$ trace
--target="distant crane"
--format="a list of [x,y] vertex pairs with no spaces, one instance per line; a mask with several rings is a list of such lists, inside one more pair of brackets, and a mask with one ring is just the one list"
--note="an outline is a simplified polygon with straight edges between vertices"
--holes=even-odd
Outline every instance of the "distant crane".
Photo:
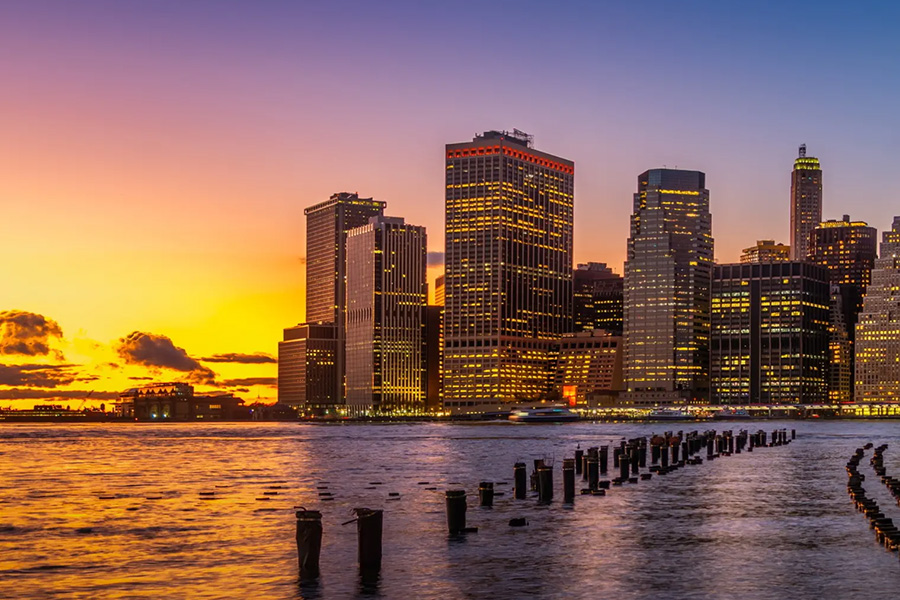
[[83,408],[89,397],[90,397],[94,390],[91,390],[84,398],[81,402],[76,411],[81,411]]

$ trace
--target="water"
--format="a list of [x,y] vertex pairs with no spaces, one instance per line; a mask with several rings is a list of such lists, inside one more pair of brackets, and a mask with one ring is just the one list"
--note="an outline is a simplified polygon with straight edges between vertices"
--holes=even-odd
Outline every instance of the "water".
[[[884,457],[889,475],[900,469],[900,427],[894,422],[805,421],[720,424],[471,424],[309,425],[304,424],[22,425],[0,427],[0,598],[343,598],[361,596],[392,598],[726,598],[896,598],[900,584],[900,560],[877,544],[866,520],[847,498],[844,464],[855,449],[868,441],[891,444]],[[607,497],[576,496],[574,509],[561,505],[561,461],[576,449],[665,430],[713,428],[797,428],[798,440],[785,447],[757,449],[612,490]],[[384,508],[384,559],[380,580],[363,584],[356,569],[356,525],[341,526],[354,507]],[[324,534],[319,584],[298,584],[295,533],[294,505],[323,510]],[[542,457],[555,460],[556,501],[549,507],[512,499],[512,464]],[[451,540],[446,533],[443,491],[449,487],[469,490],[468,522],[479,532]],[[872,475],[863,484],[889,517],[900,523],[900,509]],[[477,509],[477,484],[484,479],[498,481],[494,510]],[[526,516],[528,527],[508,528],[509,518]],[[320,502],[317,487],[326,487],[335,500]],[[216,499],[204,500],[199,493],[211,491]],[[866,458],[860,472],[872,474]]]

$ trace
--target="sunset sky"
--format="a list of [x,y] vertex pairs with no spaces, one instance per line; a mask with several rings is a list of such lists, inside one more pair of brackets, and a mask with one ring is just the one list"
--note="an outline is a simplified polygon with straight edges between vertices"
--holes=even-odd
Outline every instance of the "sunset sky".
[[900,211],[900,194],[889,185],[900,155],[900,39],[895,30],[900,13],[897,3],[797,2],[413,2],[79,1],[6,0],[0,6],[0,190],[3,221],[0,250],[0,406],[26,407],[55,398],[76,406],[89,394],[93,404],[148,380],[191,380],[202,390],[230,390],[249,401],[275,401],[276,347],[283,328],[303,321],[305,208],[341,190],[388,201],[387,213],[428,228],[430,251],[443,251],[443,146],[488,129],[520,129],[535,135],[537,148],[576,161],[575,261],[606,261],[621,273],[636,175],[649,168],[668,166],[706,171],[718,262],[731,262],[759,238],[788,242],[790,169],[800,142],[823,162],[825,218],[849,214],[883,231]]

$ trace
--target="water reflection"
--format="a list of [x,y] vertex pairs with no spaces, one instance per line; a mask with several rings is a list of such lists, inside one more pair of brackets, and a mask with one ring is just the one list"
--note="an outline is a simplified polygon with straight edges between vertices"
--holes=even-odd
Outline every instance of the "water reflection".
[[[607,497],[576,495],[574,507],[562,507],[560,464],[579,444],[585,448],[661,431],[662,426],[602,424],[539,425],[429,424],[329,426],[275,424],[132,426],[110,425],[6,426],[0,429],[0,596],[32,598],[62,593],[89,598],[230,597],[276,598],[417,597],[599,597],[640,598],[662,594],[676,598],[771,598],[892,597],[900,584],[897,556],[876,546],[866,524],[846,498],[844,464],[854,449],[866,441],[892,444],[885,456],[888,473],[900,466],[900,433],[891,422],[799,422],[797,441],[785,447],[755,450],[611,490]],[[323,511],[322,575],[316,583],[298,582],[294,505]],[[359,505],[384,510],[384,560],[378,576],[358,571],[356,528],[340,526]],[[512,492],[512,464],[547,457],[557,465],[555,502],[539,507],[535,496],[516,502]],[[448,539],[443,491],[452,484],[468,491],[468,523],[479,531]],[[494,509],[476,509],[479,481],[495,481]],[[527,527],[508,527],[510,518],[527,518]],[[885,502],[884,510],[900,521],[900,509]],[[739,425],[772,429],[771,423]]]

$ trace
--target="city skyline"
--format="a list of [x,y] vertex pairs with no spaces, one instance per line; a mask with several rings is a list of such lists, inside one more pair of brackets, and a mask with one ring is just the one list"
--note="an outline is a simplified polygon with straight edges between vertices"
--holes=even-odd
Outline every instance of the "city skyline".
[[[804,142],[828,169],[823,219],[850,213],[882,232],[891,225],[893,199],[876,185],[898,151],[889,83],[872,75],[890,68],[896,42],[885,29],[897,8],[859,9],[803,11],[803,7],[747,8],[740,25],[727,25],[728,11],[712,4],[679,12],[661,5],[632,9],[572,5],[564,10],[534,5],[514,16],[487,6],[485,19],[511,18],[525,30],[544,33],[522,49],[522,65],[505,63],[499,82],[511,85],[528,69],[547,70],[546,86],[527,99],[509,104],[505,94],[490,90],[477,108],[462,108],[460,88],[482,84],[498,64],[493,57],[470,72],[451,67],[458,80],[423,86],[417,81],[436,65],[449,67],[476,37],[450,10],[426,9],[407,16],[398,3],[378,14],[361,4],[357,20],[346,19],[346,5],[306,12],[275,2],[264,16],[240,5],[126,8],[105,2],[84,2],[78,9],[40,2],[6,4],[3,34],[18,59],[1,67],[10,84],[0,114],[8,138],[0,165],[0,188],[12,227],[1,240],[5,345],[0,405],[15,404],[8,399],[15,388],[39,398],[70,395],[72,404],[103,397],[151,378],[187,377],[201,385],[228,387],[252,399],[274,400],[275,355],[282,328],[303,321],[303,210],[342,190],[390,202],[391,212],[428,228],[433,260],[443,251],[443,145],[493,127],[519,127],[536,135],[538,145],[577,162],[573,262],[605,262],[621,274],[634,174],[664,165],[703,170],[710,180],[718,262],[736,262],[740,251],[758,239],[788,240],[790,161]],[[666,57],[650,48],[619,54],[623,31],[637,23],[668,44]],[[703,98],[674,85],[679,64],[715,80]],[[775,61],[791,51],[816,54],[821,67],[812,76]],[[711,53],[675,31],[689,23],[708,32],[721,52]],[[640,93],[647,63],[657,84],[668,91],[664,102]],[[343,32],[354,34],[341,49],[318,54],[325,39]],[[600,24],[605,36],[579,37],[580,22]],[[367,19],[391,34],[375,44]],[[800,13],[809,27],[798,33],[788,24]],[[153,23],[170,25],[164,41],[154,33]],[[728,75],[736,65],[743,79]],[[26,352],[13,351],[24,338]],[[565,98],[550,90],[570,89]]]

